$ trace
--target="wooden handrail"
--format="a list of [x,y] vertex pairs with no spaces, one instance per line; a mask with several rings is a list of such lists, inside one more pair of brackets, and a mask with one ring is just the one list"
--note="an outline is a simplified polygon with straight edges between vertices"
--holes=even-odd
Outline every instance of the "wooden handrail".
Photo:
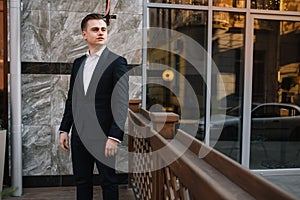
[[295,198],[289,194],[273,184],[259,176],[258,176],[223,154],[206,145],[202,141],[196,140],[190,135],[181,130],[177,130],[177,136],[183,144],[190,144],[189,149],[191,151],[196,155],[201,158],[207,163],[214,168],[220,172],[230,180],[257,199],[264,199],[268,196],[268,199],[291,199]]
[[275,185],[256,175],[236,162],[198,140],[194,138],[186,132],[179,130],[175,133],[174,123],[178,122],[179,116],[173,113],[152,113],[139,107],[141,101],[135,100],[130,102],[136,106],[130,106],[129,113],[129,151],[134,155],[130,157],[129,164],[129,168],[140,170],[134,171],[130,174],[130,182],[135,189],[136,193],[137,199],[153,199],[157,200],[164,199],[242,199],[297,199]]

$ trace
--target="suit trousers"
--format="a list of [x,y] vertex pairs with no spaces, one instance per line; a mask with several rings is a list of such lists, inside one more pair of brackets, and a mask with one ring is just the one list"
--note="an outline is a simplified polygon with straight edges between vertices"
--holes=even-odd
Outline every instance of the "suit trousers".
[[74,130],[71,137],[71,145],[72,161],[74,177],[75,179],[77,200],[93,200],[93,178],[94,164],[96,163],[97,168],[99,172],[100,182],[102,189],[103,200],[119,200],[118,178],[115,172],[115,169],[111,168],[100,162],[96,159],[90,153],[83,144],[78,135]]

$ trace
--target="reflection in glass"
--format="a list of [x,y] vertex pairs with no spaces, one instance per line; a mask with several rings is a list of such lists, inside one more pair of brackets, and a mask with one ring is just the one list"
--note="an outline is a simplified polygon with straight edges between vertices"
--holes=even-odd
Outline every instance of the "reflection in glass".
[[197,5],[207,5],[207,0],[149,0],[149,2],[156,3],[161,3],[176,4],[182,4]]
[[[203,117],[205,113],[206,85],[202,75],[205,76],[206,68],[206,52],[193,48],[189,43],[191,40],[205,51],[207,40],[207,12],[203,11],[173,9],[149,8],[150,18],[150,27],[159,27],[165,30],[173,30],[162,34],[158,33],[151,29],[148,34],[147,64],[147,109],[158,108],[165,111],[170,111],[181,114],[196,105],[189,103],[193,94],[197,100],[200,115],[194,117],[195,110],[189,114],[191,121],[185,118],[184,124],[195,126],[198,130],[198,124],[199,118]],[[195,54],[194,61],[201,64],[198,72],[195,67],[190,61],[186,59],[191,53]],[[163,107],[154,106],[158,104]],[[148,48],[154,46],[158,48]],[[159,47],[165,47],[161,50]],[[191,92],[189,88],[191,86]]]
[[214,6],[225,7],[232,7],[241,8],[245,8],[246,2],[246,0],[213,0],[213,4]]
[[300,5],[298,0],[251,0],[251,8],[254,9],[274,10],[289,11],[300,11]]
[[[211,127],[210,131],[211,145],[215,144],[215,148],[235,160],[239,162],[241,154],[240,148],[241,136],[242,99],[243,95],[243,76],[244,72],[243,68],[244,64],[244,43],[245,21],[245,15],[240,13],[220,12],[213,12],[213,34],[212,38],[213,56],[212,56],[217,68],[212,70],[212,76],[211,103],[212,107],[211,114]],[[225,117],[225,122],[220,118],[221,116]]]
[[295,168],[300,168],[300,94],[299,88],[300,82],[300,51],[299,22],[287,21],[255,20],[254,41],[253,76],[252,97],[253,107],[252,112],[250,168],[255,169]]

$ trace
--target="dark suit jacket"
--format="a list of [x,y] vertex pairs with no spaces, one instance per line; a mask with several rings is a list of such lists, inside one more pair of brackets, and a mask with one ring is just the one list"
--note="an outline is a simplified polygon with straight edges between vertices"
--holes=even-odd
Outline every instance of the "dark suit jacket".
[[59,130],[65,132],[69,132],[72,126],[72,133],[78,133],[87,127],[91,128],[91,124],[95,115],[98,122],[105,135],[108,137],[112,137],[122,141],[124,132],[123,131],[127,115],[128,103],[128,87],[127,62],[125,58],[115,54],[106,48],[99,59],[91,80],[86,94],[84,94],[83,83],[83,69],[86,58],[86,55],[76,59],[73,64],[68,95],[65,105],[65,109]]

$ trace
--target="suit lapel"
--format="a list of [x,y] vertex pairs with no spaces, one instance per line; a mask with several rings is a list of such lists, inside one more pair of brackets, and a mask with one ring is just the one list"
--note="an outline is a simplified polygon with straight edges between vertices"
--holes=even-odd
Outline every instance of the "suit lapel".
[[99,81],[104,72],[108,65],[107,63],[109,51],[107,48],[105,48],[102,53],[98,61],[94,71],[89,85],[86,94],[86,96],[90,95],[90,93],[93,94],[95,94],[95,91],[97,87]]
[[84,94],[83,76],[83,71],[86,60],[87,57],[85,57],[80,65],[80,67],[79,67],[77,75],[76,74],[76,79],[79,79],[75,82],[77,82],[76,87],[75,87],[77,91],[83,94]]

